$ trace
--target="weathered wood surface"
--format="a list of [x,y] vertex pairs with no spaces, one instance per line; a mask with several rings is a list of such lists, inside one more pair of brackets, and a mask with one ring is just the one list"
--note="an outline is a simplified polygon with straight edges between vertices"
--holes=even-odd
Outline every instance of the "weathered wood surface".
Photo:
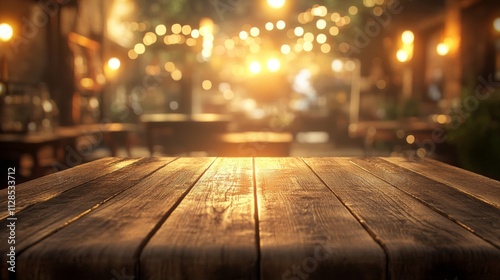
[[[49,200],[35,204],[23,210],[16,215],[16,252],[22,257],[23,252],[31,246],[53,234],[84,216],[140,181],[148,174],[153,172],[165,165],[169,161],[161,161],[149,158],[145,158],[106,175],[95,181],[90,181],[76,188],[70,189],[56,196]],[[0,264],[1,274],[7,271],[6,264],[7,255],[3,254],[0,257]],[[3,229],[0,233],[1,240],[6,240],[10,232]],[[3,219],[0,223],[1,228],[6,229],[10,221]],[[6,251],[8,244],[3,241],[0,246],[2,252]],[[33,271],[30,267],[29,271],[22,271],[25,273]],[[78,238],[74,237],[74,242],[78,242]],[[24,279],[33,279],[29,277]]]
[[[369,173],[352,163],[347,159],[305,159],[311,167],[354,214],[360,218],[365,226],[384,247],[388,258],[388,274],[391,279],[424,279],[429,277],[437,279],[493,279],[500,276],[500,253],[499,249],[458,224],[385,181]],[[409,174],[401,174],[401,176],[410,176],[409,181],[416,179]]]
[[256,185],[258,191],[259,215],[259,225],[261,260],[261,271],[262,279],[306,279],[310,277],[314,279],[386,279],[385,272],[385,258],[383,250],[358,221],[338,199],[299,158],[277,158],[273,160],[262,158],[255,158]]
[[[70,189],[97,179],[118,169],[137,161],[137,159],[131,159],[127,160],[115,158],[106,158],[93,162],[77,166],[71,169],[67,169],[60,172],[51,174],[47,176],[39,178],[36,182],[30,181],[16,187],[16,211],[20,211],[23,209],[36,203],[48,200]],[[0,198],[0,205],[7,205],[7,196],[2,195]],[[0,213],[0,220],[5,218],[9,215],[5,210]]]
[[[123,269],[133,275],[138,264],[139,252],[148,235],[152,234],[174,207],[190,189],[211,163],[212,159],[191,159],[183,158],[170,163],[144,178],[136,184],[122,192],[115,197],[120,203],[105,203],[80,219],[47,238],[42,242],[32,247],[22,254],[19,259],[19,274],[22,278],[25,272],[32,273],[30,278],[35,278],[38,273],[53,279],[64,277],[68,279],[104,279],[111,278],[112,271],[119,271]],[[58,255],[59,262],[46,262],[44,257],[48,255]],[[165,163],[159,160],[157,164],[149,164],[155,169]]]
[[454,188],[433,180],[404,168],[387,162],[381,159],[374,158],[364,160],[354,159],[353,162],[364,169],[387,182],[435,210],[439,213],[488,241],[500,249],[500,223],[498,223],[500,215],[500,209],[477,198],[469,195]]
[[171,214],[147,244],[141,255],[141,278],[148,279],[257,279],[258,256],[256,236],[256,224],[252,166],[252,158],[223,158],[216,161]]
[[383,159],[421,174],[431,179],[448,185],[468,194],[479,198],[500,208],[500,189],[498,186],[498,181],[449,165],[431,159],[411,160],[398,157],[392,158],[383,158]]
[[[338,279],[500,279],[500,182],[430,160],[410,161],[398,158],[162,158],[127,159],[108,158],[37,179],[16,187],[16,279]],[[7,255],[10,246],[6,241],[9,236],[7,210],[0,213],[0,279],[9,279]],[[0,201],[6,206],[6,191],[2,190]]]

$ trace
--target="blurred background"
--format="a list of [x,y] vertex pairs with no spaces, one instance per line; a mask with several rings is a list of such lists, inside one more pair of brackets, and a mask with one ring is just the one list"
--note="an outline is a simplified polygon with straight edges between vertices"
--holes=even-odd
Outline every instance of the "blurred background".
[[0,0],[0,144],[2,167],[16,166],[23,180],[28,180],[106,156],[402,156],[410,158],[433,158],[500,180],[500,3],[496,0],[356,0],[350,1],[328,0],[307,1],[289,0],[25,0],[10,1]]

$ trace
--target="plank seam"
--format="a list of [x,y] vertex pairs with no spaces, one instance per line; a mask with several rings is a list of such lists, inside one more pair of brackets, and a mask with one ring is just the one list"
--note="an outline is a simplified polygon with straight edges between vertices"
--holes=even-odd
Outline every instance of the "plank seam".
[[[427,178],[433,181],[447,186],[447,187],[457,191],[463,193],[476,199],[481,201],[482,202],[493,206],[498,208],[500,205],[494,203],[486,200],[483,198],[479,196],[462,189],[453,186],[443,181],[436,180],[426,176],[416,170],[412,169],[402,166],[400,166],[390,161],[389,161],[382,157],[379,158],[381,159],[388,163],[405,169],[422,176]],[[427,161],[430,162],[435,166],[436,166],[440,167],[434,163],[431,162],[433,161]],[[486,178],[491,179],[491,178],[486,177]]]
[[[354,162],[350,161],[352,164],[376,177],[389,184],[400,191],[412,198],[418,202],[442,216],[456,224],[470,232],[482,240],[493,246],[498,249],[500,249],[496,244],[483,237],[477,233],[471,228],[456,219],[448,214],[440,210],[428,203],[424,200],[398,187],[394,184],[375,174]],[[424,177],[437,183],[449,186],[441,182],[436,181],[423,175],[413,171],[414,170],[404,168],[411,172]],[[392,165],[399,166],[387,161],[385,161]],[[492,204],[487,204],[490,205]]]
[[140,261],[142,252],[148,243],[151,239],[161,227],[172,213],[180,204],[183,200],[191,191],[198,182],[202,178],[215,162],[219,158],[214,158],[212,161],[205,169],[193,182],[191,186],[187,189],[164,215],[160,218],[158,222],[153,228],[146,236],[143,240],[139,245],[139,248],[136,255],[136,264],[137,262],[136,271],[136,279],[140,279],[141,273],[141,265]]
[[252,157],[252,168],[253,172],[252,173],[253,179],[254,195],[255,215],[254,213],[255,219],[255,232],[257,255],[257,263],[256,270],[257,268],[256,274],[259,280],[262,278],[261,271],[262,271],[261,266],[262,265],[261,260],[261,253],[260,234],[259,213],[258,208],[259,210],[259,205],[257,187],[256,174],[255,161],[255,157]]
[[[118,170],[116,170],[109,172],[83,183],[74,186],[52,196],[44,200],[33,203],[23,208],[18,212],[16,212],[16,215],[19,214],[36,205],[50,200],[61,195],[66,193],[88,183],[93,182],[116,171]],[[125,160],[126,159],[122,159],[106,164],[116,164],[120,162]],[[3,220],[7,219],[7,216],[1,219],[0,220],[0,221]],[[117,169],[119,170],[126,167],[126,166],[119,169]]]
[[[16,254],[16,259],[24,252],[34,246],[38,244],[47,238],[53,235],[59,231],[85,216],[109,201],[115,197],[138,184],[141,180],[145,178],[150,176],[156,172],[177,159],[177,158],[168,162],[164,165],[154,170],[148,174],[144,177],[138,180],[130,186],[112,195],[106,199],[95,205],[89,209],[81,213],[75,217],[66,222],[59,227],[55,229],[39,240],[29,245],[25,248],[21,250]],[[96,180],[90,180],[90,183]],[[110,174],[112,173],[107,173]]]
[[385,255],[386,261],[386,268],[385,266],[386,274],[386,280],[390,280],[390,274],[389,267],[390,259],[387,246],[384,243],[370,227],[364,222],[362,218],[357,215],[335,192],[308,163],[303,159],[305,158],[301,157],[300,158],[319,180],[326,186],[328,190],[334,194],[334,195],[339,201],[355,219],[368,233],[373,239],[382,249]]

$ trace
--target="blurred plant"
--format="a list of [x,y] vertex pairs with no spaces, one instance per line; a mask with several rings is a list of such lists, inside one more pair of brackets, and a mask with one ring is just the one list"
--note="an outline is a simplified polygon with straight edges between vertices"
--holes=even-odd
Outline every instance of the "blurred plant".
[[[500,174],[498,166],[500,159],[500,89],[497,88],[488,99],[478,101],[477,109],[470,111],[466,118],[463,118],[463,122],[455,129],[449,129],[448,134],[448,142],[455,146],[459,163],[464,168],[496,179],[500,179]],[[473,90],[465,89],[462,98],[473,95]]]
[[416,98],[408,98],[404,100],[403,99],[402,105],[400,108],[399,116],[403,118],[419,117],[420,115],[420,101]]
[[398,120],[406,118],[421,117],[420,102],[417,98],[409,98],[404,100],[398,101],[393,98],[387,98],[382,102],[381,106],[384,112],[383,117],[384,120]]

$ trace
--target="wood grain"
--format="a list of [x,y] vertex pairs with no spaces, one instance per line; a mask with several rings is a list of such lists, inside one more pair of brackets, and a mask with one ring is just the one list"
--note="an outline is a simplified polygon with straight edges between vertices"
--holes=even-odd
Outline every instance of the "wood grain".
[[390,158],[382,158],[401,167],[405,167],[426,177],[453,187],[461,191],[478,198],[497,207],[500,207],[500,182],[472,172],[462,169],[430,159],[420,159],[410,160],[398,157],[394,157]]
[[261,279],[386,279],[385,270],[386,265],[384,252],[380,246],[374,241],[370,235],[335,196],[318,178],[303,161],[297,158],[255,158],[256,187],[258,192],[259,214],[259,225],[261,260]]
[[[18,185],[17,191],[18,209],[16,227],[17,279],[301,279],[500,279],[498,182],[430,160],[413,162],[392,158],[178,158],[115,159],[107,158]],[[7,219],[0,219],[0,279],[9,279],[7,268]]]
[[[140,250],[150,236],[199,178],[213,162],[214,158],[181,158],[156,171],[100,207],[52,235],[25,251],[18,260],[19,268],[18,279],[32,279],[41,275],[48,279],[112,279],[115,273],[121,274],[123,270],[128,275],[138,278],[137,271]],[[48,260],[47,256],[57,256]],[[149,171],[144,171],[143,176],[147,175]]]
[[[116,171],[99,178],[100,180],[90,181],[76,188],[70,189],[47,201],[41,202],[30,207],[17,214],[16,233],[16,253],[22,256],[22,252],[29,247],[66,226],[99,207],[118,194],[136,184],[148,175],[167,164],[171,159],[165,159],[145,158],[131,164],[121,169],[115,168]],[[0,258],[0,273],[7,273],[6,262],[6,255],[2,254]],[[6,240],[8,232],[3,230],[0,233],[1,240]],[[2,241],[0,248],[2,252],[6,251],[7,243]],[[2,220],[0,223],[2,229],[8,224],[8,220]]]
[[476,234],[494,245],[500,249],[500,209],[494,206],[447,185],[435,181],[404,168],[390,163],[380,158],[370,158],[368,159],[353,159],[352,161],[357,165],[417,199],[456,223]]
[[[104,158],[91,163],[84,164],[39,178],[35,181],[30,181],[16,186],[16,214],[25,208],[37,203],[48,200],[70,189],[90,181],[97,179],[118,169],[137,161],[137,159],[131,160],[127,160],[116,158]],[[0,198],[0,205],[7,205],[7,200],[6,189],[3,189]],[[5,211],[0,211],[0,219],[5,219],[9,214]],[[118,162],[121,164],[113,165]]]
[[388,271],[390,279],[424,279],[428,278],[439,279],[500,279],[500,251],[490,244],[421,203],[417,200],[382,180],[365,171],[344,158],[305,159],[311,167],[343,202],[363,223],[376,237],[383,246],[388,255]]
[[196,184],[163,224],[144,248],[140,258],[141,268],[141,279],[257,279],[257,251],[252,168],[252,162],[251,158],[218,159]]

